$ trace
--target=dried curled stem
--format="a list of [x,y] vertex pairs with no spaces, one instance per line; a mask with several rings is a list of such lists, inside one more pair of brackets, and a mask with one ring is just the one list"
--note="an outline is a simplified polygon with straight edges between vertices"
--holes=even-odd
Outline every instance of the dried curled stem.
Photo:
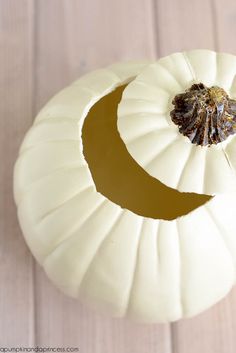
[[236,100],[230,99],[226,92],[222,88],[215,86],[208,88],[202,83],[194,84],[188,89],[184,93],[176,95],[172,101],[174,108],[170,113],[172,121],[179,127],[179,132],[188,137],[193,144],[204,146],[209,146],[213,144],[217,144],[225,140],[230,135],[234,134],[236,131]]

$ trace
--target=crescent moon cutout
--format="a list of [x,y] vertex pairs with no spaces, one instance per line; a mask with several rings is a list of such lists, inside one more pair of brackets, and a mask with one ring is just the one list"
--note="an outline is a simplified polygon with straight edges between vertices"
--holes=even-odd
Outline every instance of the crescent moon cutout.
[[122,207],[142,216],[158,219],[170,220],[186,214],[209,201],[211,197],[203,194],[180,192],[163,184],[155,178],[149,175],[132,157],[127,150],[124,143],[119,134],[117,127],[117,108],[121,99],[122,93],[126,86],[123,85],[101,99],[91,108],[84,122],[82,138],[83,140],[83,152],[89,166],[97,191],[101,192],[104,196]]

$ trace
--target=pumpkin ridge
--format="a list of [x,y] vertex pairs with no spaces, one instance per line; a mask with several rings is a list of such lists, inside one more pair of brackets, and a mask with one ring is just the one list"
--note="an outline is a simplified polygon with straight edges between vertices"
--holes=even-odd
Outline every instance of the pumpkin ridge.
[[182,243],[181,237],[181,233],[179,229],[179,222],[177,218],[174,222],[175,222],[175,227],[178,240],[178,244],[179,262],[179,272],[178,270],[179,276],[179,304],[181,313],[181,317],[184,317],[186,314],[186,307],[184,295],[184,289],[183,285],[185,282],[185,278],[183,268],[184,270],[184,264],[183,266],[184,259],[181,242]]
[[179,179],[176,186],[176,189],[179,189],[183,178],[184,176],[184,174],[188,166],[188,164],[191,158],[193,153],[195,152],[193,148],[191,146],[190,152],[189,150],[189,155],[188,155],[183,168],[181,170],[181,174],[179,175]]
[[18,206],[20,206],[21,202],[23,202],[23,200],[22,198],[28,195],[31,191],[34,186],[55,174],[58,174],[68,169],[76,169],[87,168],[86,164],[74,164],[70,163],[72,164],[65,165],[57,168],[52,171],[51,172],[39,177],[39,178],[28,183],[26,188],[23,188],[22,192],[21,190],[21,194],[24,193],[24,196],[18,197],[17,201],[16,199],[17,205]]
[[202,179],[203,177],[202,182],[202,193],[205,193],[206,192],[206,188],[207,174],[207,161],[208,155],[206,149],[204,152],[204,156],[203,160],[204,162],[204,166],[202,168],[203,174]]
[[132,277],[130,280],[131,285],[130,286],[129,291],[128,289],[127,301],[125,305],[125,310],[123,315],[126,317],[129,316],[129,312],[130,310],[132,297],[136,279],[137,275],[138,264],[139,256],[139,252],[141,241],[142,234],[145,224],[145,218],[142,218],[140,223],[139,234],[137,241],[136,248],[136,254],[134,264],[133,266]]
[[89,215],[88,214],[79,225],[77,224],[72,227],[72,229],[70,229],[67,235],[60,241],[56,244],[55,245],[55,246],[49,253],[45,255],[43,262],[46,263],[47,261],[51,256],[56,251],[68,241],[77,236],[77,231],[86,224],[95,213],[99,212],[101,208],[105,206],[105,205],[108,200],[106,199],[102,199],[102,201],[96,205],[96,206]]
[[161,133],[166,130],[167,131],[169,131],[169,127],[164,127],[160,128],[157,128],[153,129],[153,128],[148,131],[147,131],[144,133],[133,136],[133,137],[128,139],[126,143],[130,145],[131,144],[137,140],[138,139],[143,138],[149,135],[150,134],[155,133],[159,133],[159,132]]
[[144,164],[144,168],[149,169],[151,165],[156,159],[157,158],[159,158],[161,154],[166,152],[169,148],[171,148],[173,144],[177,141],[178,137],[177,138],[175,137],[172,141],[168,143],[165,147],[158,152],[158,154],[154,154],[156,155],[150,160]]
[[[172,73],[170,73],[168,69],[164,66],[162,61],[160,60],[158,64],[167,72],[169,76],[171,76],[178,85],[179,87],[183,89],[183,87],[182,83],[178,81],[176,77],[174,77]],[[172,92],[169,92],[170,97],[172,94]]]
[[231,251],[231,249],[230,245],[222,234],[224,234],[224,230],[220,224],[219,224],[218,220],[213,214],[211,210],[207,204],[206,203],[205,209],[209,217],[214,225],[217,229],[217,232],[219,236],[224,244],[225,248],[229,254],[232,262],[232,266],[234,270],[234,275],[236,281],[236,270],[235,266],[234,257]]
[[194,81],[196,81],[197,80],[194,69],[193,68],[188,57],[187,52],[183,52],[182,55],[183,53],[183,57],[188,68],[191,74],[193,82]]
[[[18,159],[16,163],[16,168],[19,168],[20,163],[24,163],[24,161],[25,157],[30,158],[33,153],[37,154],[33,157],[38,158],[37,153],[38,153],[45,149],[49,146],[53,148],[53,149],[49,151],[55,155],[56,151],[55,147],[57,147],[57,145],[65,144],[67,149],[68,148],[72,148],[73,152],[73,163],[78,161],[82,154],[82,152],[78,150],[79,145],[79,141],[65,141],[67,142],[61,141],[55,141],[51,143],[47,141],[46,141],[39,146],[36,143],[35,148],[30,148],[23,151],[22,152],[18,157]],[[61,167],[61,166],[57,167],[53,168],[55,169],[49,169],[50,171],[58,168]],[[87,166],[86,161],[83,160],[82,162]],[[65,157],[66,156],[63,156],[62,162],[65,158]],[[41,165],[45,167],[46,168],[44,164]],[[61,156],[60,153],[59,156]]]
[[52,209],[46,213],[41,217],[40,218],[36,223],[36,227],[40,225],[41,223],[45,221],[46,218],[50,216],[59,209],[65,204],[69,202],[75,198],[77,198],[81,193],[85,193],[86,192],[90,189],[93,189],[94,191],[94,185],[86,185],[83,189],[78,192],[78,191],[71,197]]
[[38,115],[38,119],[33,122],[32,128],[38,126],[45,123],[46,124],[51,124],[55,123],[56,124],[62,122],[60,121],[65,119],[65,120],[72,124],[77,123],[76,119],[69,116],[62,115],[56,116],[51,116],[51,115],[44,112],[44,113],[39,112]]
[[[155,168],[157,167],[156,159],[161,160],[165,159],[168,154],[171,150],[175,149],[175,144],[179,144],[182,145],[184,141],[181,141],[177,138],[171,142],[164,148],[160,151],[159,152],[151,162],[147,164],[144,164],[144,166],[149,172]],[[173,167],[173,171],[172,176],[171,174],[173,188],[176,189],[176,185],[177,185],[181,176],[183,168],[184,168],[186,161],[186,157],[188,160],[189,155],[189,151],[188,150],[186,154],[185,148],[184,150],[180,160],[182,164],[182,167],[178,169]],[[188,144],[186,149],[190,147],[189,146]]]
[[156,247],[157,261],[158,267],[157,271],[157,275],[160,275],[161,262],[161,258],[160,243],[160,232],[161,226],[163,221],[162,220],[158,220],[157,224],[156,235]]
[[118,224],[121,220],[122,217],[126,211],[127,210],[121,210],[115,220],[109,228],[109,229],[105,234],[103,237],[103,238],[95,251],[95,252],[91,258],[91,260],[88,265],[78,286],[77,294],[77,298],[78,297],[84,282],[85,282],[86,278],[91,270],[98,254],[107,238],[109,237],[114,229]]
[[35,148],[39,147],[39,148],[46,143],[53,143],[51,144],[55,143],[66,142],[64,143],[71,142],[78,143],[78,140],[76,139],[54,139],[52,140],[48,140],[36,142],[34,145],[28,146],[23,149],[22,152],[26,152],[30,150],[33,150]]
[[73,118],[68,117],[64,116],[59,116],[57,117],[51,117],[47,119],[38,120],[33,122],[33,124],[31,128],[42,125],[47,124],[60,124],[67,123],[73,125],[77,124],[76,120]]
[[227,154],[227,152],[223,146],[222,145],[222,150],[226,160],[229,166],[233,173],[236,173],[233,167]]

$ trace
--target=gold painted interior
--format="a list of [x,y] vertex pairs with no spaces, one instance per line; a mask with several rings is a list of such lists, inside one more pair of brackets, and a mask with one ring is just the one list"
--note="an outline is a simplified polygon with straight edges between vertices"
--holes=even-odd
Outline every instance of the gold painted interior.
[[124,143],[120,137],[117,127],[117,107],[125,86],[121,86],[114,91],[103,98],[92,107],[85,120],[82,132],[83,146],[83,151],[97,189],[101,193],[107,198],[124,208],[128,209],[136,214],[151,218],[171,220],[186,214],[207,202],[212,197],[205,195],[190,193],[182,193],[165,185],[145,172],[134,160],[128,152]]

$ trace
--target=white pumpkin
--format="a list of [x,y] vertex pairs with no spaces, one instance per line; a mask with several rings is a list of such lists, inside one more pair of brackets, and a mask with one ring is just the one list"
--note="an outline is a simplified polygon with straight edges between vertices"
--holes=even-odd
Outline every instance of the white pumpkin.
[[218,53],[208,50],[195,50],[187,52],[176,53],[161,59],[146,68],[125,90],[118,111],[118,128],[130,154],[148,173],[170,187],[186,192],[193,192],[211,195],[228,191],[236,190],[236,134],[232,135],[220,143],[203,146],[192,143],[188,137],[180,133],[178,127],[170,118],[173,107],[172,102],[175,96],[182,93],[195,83],[202,83],[208,87],[219,86],[232,98],[236,97],[236,57],[230,54]]
[[[114,65],[105,69],[96,71],[83,77],[56,95],[41,111],[24,139],[14,171],[14,192],[20,224],[27,243],[39,263],[56,286],[69,296],[83,300],[91,305],[116,317],[126,317],[143,322],[166,322],[192,316],[211,306],[228,293],[235,281],[236,249],[236,223],[231,221],[235,219],[236,193],[218,195],[185,216],[170,221],[145,217],[134,213],[117,205],[98,192],[83,154],[82,127],[89,110],[99,100],[117,87],[132,80],[144,68],[145,64],[126,63]],[[149,113],[151,109],[148,102],[137,102],[137,113],[146,107]],[[136,125],[131,124],[127,126],[127,137],[137,132]],[[152,70],[156,66],[152,66],[146,70]],[[124,105],[128,101],[125,94]],[[155,206],[162,207],[161,202]]]

